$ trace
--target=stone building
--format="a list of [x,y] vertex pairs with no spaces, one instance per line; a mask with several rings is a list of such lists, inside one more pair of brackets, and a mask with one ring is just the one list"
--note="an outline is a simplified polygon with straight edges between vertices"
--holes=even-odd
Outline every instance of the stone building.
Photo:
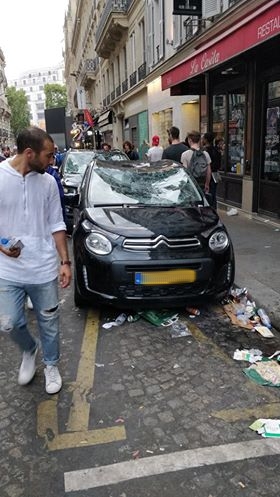
[[280,28],[280,0],[191,0],[187,2],[164,0],[70,0],[65,22],[65,74],[72,110],[88,108],[93,116],[103,139],[120,148],[124,139],[131,140],[140,151],[144,141],[150,142],[152,134],[158,134],[164,147],[167,143],[167,129],[172,125],[179,126],[182,141],[190,129],[196,128],[202,132],[211,131],[224,140],[222,180],[218,188],[218,197],[220,202],[241,208],[245,211],[280,217],[280,64],[278,56]]
[[0,47],[0,145],[4,145],[6,144],[10,146],[12,139],[10,125],[10,121],[11,115],[7,100],[5,93],[7,86],[7,80],[5,74],[5,58],[3,52]]

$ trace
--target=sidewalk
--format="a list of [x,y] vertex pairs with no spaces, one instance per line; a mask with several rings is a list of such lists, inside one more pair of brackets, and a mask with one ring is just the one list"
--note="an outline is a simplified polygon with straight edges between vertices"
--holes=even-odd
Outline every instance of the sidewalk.
[[258,305],[264,308],[269,316],[274,327],[280,331],[280,267],[278,259],[280,255],[280,221],[254,215],[246,214],[237,208],[238,215],[232,216],[227,215],[226,210],[219,208],[218,212],[228,231],[232,239],[234,247],[236,267],[235,282],[238,287],[246,288]]

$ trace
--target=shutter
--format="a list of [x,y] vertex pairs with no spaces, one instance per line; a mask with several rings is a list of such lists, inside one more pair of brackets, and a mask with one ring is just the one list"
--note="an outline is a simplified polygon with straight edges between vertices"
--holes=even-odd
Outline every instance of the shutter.
[[148,0],[147,5],[147,20],[146,24],[148,32],[147,35],[148,40],[147,43],[147,58],[148,66],[151,68],[153,64],[153,9],[152,0]]
[[220,13],[221,11],[221,0],[203,0],[202,7],[202,17],[208,19],[206,18],[212,17]]
[[164,54],[164,22],[163,11],[164,13],[163,6],[163,0],[160,0],[159,7],[159,57],[160,59],[163,58]]
[[222,9],[224,13],[229,7],[229,0],[222,0]]

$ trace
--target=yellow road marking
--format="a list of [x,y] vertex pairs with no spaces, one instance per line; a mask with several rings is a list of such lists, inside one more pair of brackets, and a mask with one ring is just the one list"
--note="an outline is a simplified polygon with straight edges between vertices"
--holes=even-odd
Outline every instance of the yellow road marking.
[[94,380],[96,348],[98,335],[99,319],[99,315],[98,311],[90,310],[87,319],[81,351],[81,357],[79,363],[76,382],[73,393],[72,404],[70,411],[69,419],[67,427],[67,431],[73,432],[76,431],[84,431],[88,429],[90,406],[86,399],[86,396],[93,387]]
[[93,387],[95,367],[95,361],[99,322],[99,312],[91,310],[88,314],[82,346],[76,381],[74,384],[72,405],[70,411],[67,426],[67,433],[58,434],[58,395],[53,396],[50,400],[39,403],[37,414],[37,432],[39,436],[45,438],[47,446],[49,450],[58,450],[109,443],[126,439],[126,431],[124,426],[116,426],[100,429],[88,430],[90,409],[90,405],[87,401],[86,396]]
[[213,411],[211,414],[212,416],[223,420],[227,422],[236,422],[236,421],[254,418],[256,419],[261,418],[271,418],[275,417],[279,418],[280,408],[280,403],[275,402],[271,404],[264,404],[250,408],[243,408],[229,409],[217,411]]

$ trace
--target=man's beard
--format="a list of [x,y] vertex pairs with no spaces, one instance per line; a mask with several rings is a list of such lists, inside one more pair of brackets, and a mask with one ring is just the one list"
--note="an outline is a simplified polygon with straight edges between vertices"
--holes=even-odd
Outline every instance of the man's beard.
[[29,162],[28,165],[31,171],[36,172],[40,174],[44,174],[45,173],[45,169],[41,167],[43,166],[37,161],[35,160]]

